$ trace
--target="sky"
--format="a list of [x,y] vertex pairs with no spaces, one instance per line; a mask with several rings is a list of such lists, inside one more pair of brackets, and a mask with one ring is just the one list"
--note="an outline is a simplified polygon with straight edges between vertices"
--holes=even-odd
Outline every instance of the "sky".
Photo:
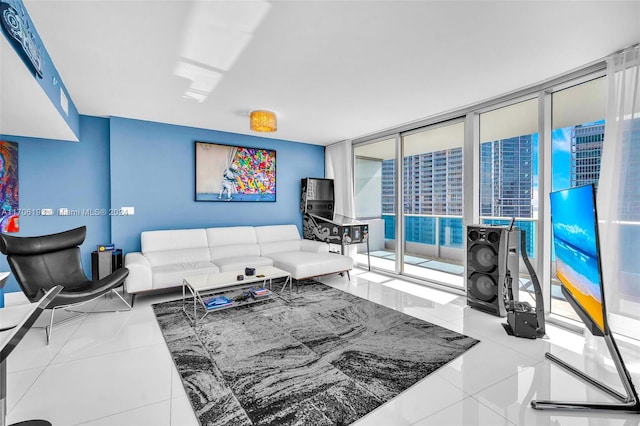
[[[570,170],[571,132],[572,126],[565,128],[552,130],[552,191],[562,190],[570,187]],[[605,120],[595,121],[596,122],[583,123],[583,125],[595,125],[604,124]]]
[[552,130],[552,191],[554,191],[569,188],[570,184],[570,161],[571,139],[571,127]]
[[[571,131],[573,126],[552,130],[552,192],[569,188],[570,184],[571,150]],[[538,217],[539,196],[538,177],[539,158],[538,147],[539,140],[537,132],[532,137],[533,163],[533,198],[532,202],[534,219]],[[582,125],[603,124],[604,120],[587,123]]]

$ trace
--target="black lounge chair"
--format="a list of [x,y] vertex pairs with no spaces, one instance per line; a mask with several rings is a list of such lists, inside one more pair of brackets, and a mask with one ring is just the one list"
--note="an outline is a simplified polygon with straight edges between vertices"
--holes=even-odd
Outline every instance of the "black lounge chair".
[[38,302],[48,290],[56,286],[64,287],[49,307],[52,311],[49,324],[46,328],[47,343],[50,342],[55,311],[86,303],[111,292],[117,295],[128,307],[123,310],[128,310],[132,307],[115,289],[123,284],[129,273],[128,269],[122,268],[99,280],[93,281],[87,278],[82,266],[80,247],[86,236],[86,226],[54,234],[30,237],[13,236],[6,234],[0,234],[0,251],[7,256],[8,263],[20,287],[30,302]]

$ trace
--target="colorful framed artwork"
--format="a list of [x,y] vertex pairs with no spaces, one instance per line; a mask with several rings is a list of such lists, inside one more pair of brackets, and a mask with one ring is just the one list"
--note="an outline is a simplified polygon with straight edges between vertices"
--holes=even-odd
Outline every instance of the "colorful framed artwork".
[[18,169],[18,144],[12,142],[0,141],[0,232],[19,232],[19,206]]
[[276,150],[226,145],[214,143],[195,141],[195,201],[226,202],[276,202]]

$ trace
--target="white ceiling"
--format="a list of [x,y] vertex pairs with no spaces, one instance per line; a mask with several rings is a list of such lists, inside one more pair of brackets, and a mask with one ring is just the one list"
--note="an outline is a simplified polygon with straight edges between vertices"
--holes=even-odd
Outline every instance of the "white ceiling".
[[4,36],[0,33],[0,134],[15,135],[43,138],[52,138],[77,141],[77,137],[52,103],[42,88],[15,52]]
[[[453,110],[520,89],[597,61],[620,49],[640,41],[640,1],[482,1],[203,1],[23,0],[28,11],[80,114],[96,116],[118,116],[324,145],[358,137]],[[278,132],[258,135],[248,129],[248,113],[253,109],[270,109],[278,114]],[[34,101],[7,92],[2,84],[2,121],[7,122],[5,110],[20,110]],[[44,118],[21,125],[41,127],[46,134],[48,123]]]

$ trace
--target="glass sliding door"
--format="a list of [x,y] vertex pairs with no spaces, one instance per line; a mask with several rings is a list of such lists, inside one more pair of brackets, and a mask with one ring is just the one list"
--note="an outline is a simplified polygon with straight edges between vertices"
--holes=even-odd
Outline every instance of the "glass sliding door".
[[401,134],[403,162],[402,166],[403,246],[402,271],[406,274],[460,288],[464,286],[463,274],[464,246],[462,214],[463,210],[463,163],[464,121],[456,120]]
[[[526,232],[527,254],[532,261],[537,257],[536,225],[538,218],[538,99],[534,98],[480,114],[480,180],[480,222],[489,225],[506,226],[515,217],[515,226]],[[533,286],[521,261],[520,264],[519,300],[534,302],[526,296],[533,292]]]
[[[552,93],[552,122],[551,155],[552,174],[551,179],[551,191],[555,191],[593,183],[597,188],[600,170],[600,164],[605,128],[606,89],[604,76],[593,80],[556,91]],[[564,317],[580,321],[578,316],[565,299],[560,290],[561,285],[555,273],[555,257],[553,251],[553,241],[550,241],[551,247],[551,312]]]
[[[380,269],[395,273],[397,269],[396,264],[396,227],[397,219],[396,210],[398,201],[397,197],[396,162],[396,137],[382,140],[354,147],[354,173],[356,218],[369,223],[369,235],[370,257],[371,266]],[[364,245],[359,245],[357,259],[358,264],[367,266],[367,259]]]

